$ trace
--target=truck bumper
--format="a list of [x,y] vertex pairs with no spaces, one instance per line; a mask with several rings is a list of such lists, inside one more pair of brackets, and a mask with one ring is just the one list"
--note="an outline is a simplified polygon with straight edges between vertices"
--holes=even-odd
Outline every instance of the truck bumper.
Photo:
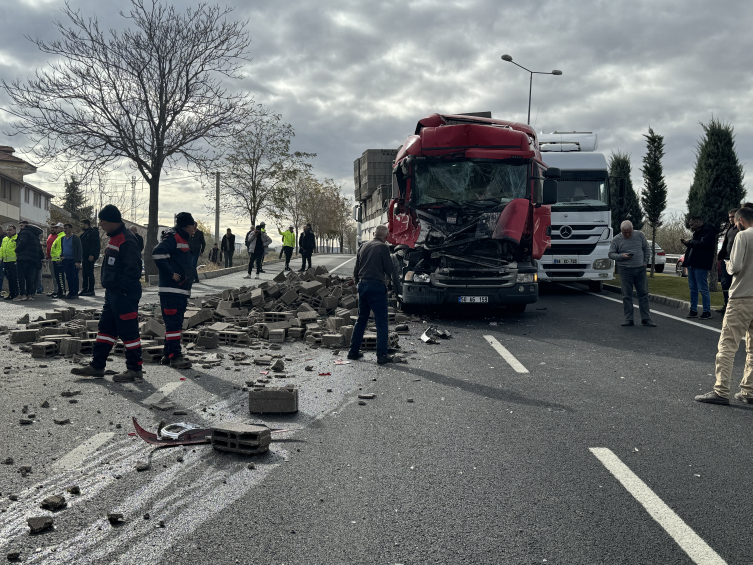
[[457,287],[447,288],[437,288],[430,284],[404,283],[402,287],[402,300],[403,304],[422,305],[455,304],[460,304],[459,299],[464,296],[487,296],[489,304],[526,304],[535,303],[538,298],[538,283],[519,283],[510,287],[500,288]]

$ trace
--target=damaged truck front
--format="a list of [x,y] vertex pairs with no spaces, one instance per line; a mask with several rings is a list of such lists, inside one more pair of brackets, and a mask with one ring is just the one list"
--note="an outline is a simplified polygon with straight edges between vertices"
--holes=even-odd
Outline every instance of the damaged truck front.
[[541,158],[534,130],[527,125],[471,115],[434,115],[419,121],[415,132],[399,150],[393,166],[393,192],[388,211],[389,242],[395,246],[396,279],[401,305],[424,305],[450,303],[490,303],[506,305],[511,310],[520,311],[538,299],[537,261],[550,244],[550,204],[557,202],[557,169],[547,169]]

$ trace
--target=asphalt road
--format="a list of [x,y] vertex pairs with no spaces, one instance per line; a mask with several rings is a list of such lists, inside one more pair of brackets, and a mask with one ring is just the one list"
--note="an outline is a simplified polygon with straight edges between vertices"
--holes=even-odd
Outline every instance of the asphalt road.
[[[337,356],[326,350],[312,351],[299,344],[285,344],[286,365],[301,390],[301,410],[296,416],[272,419],[249,418],[241,385],[256,374],[249,367],[178,372],[150,365],[144,385],[75,382],[66,361],[37,362],[7,346],[7,337],[0,338],[1,365],[14,367],[0,382],[5,401],[1,416],[0,461],[13,456],[14,465],[0,465],[0,551],[19,549],[24,563],[128,563],[172,565],[214,563],[404,563],[585,563],[753,563],[745,485],[749,474],[752,407],[734,402],[729,408],[693,403],[693,395],[710,390],[720,321],[686,321],[678,310],[661,307],[653,316],[659,328],[621,327],[622,307],[615,294],[593,295],[578,287],[545,286],[538,303],[519,316],[488,308],[443,308],[411,323],[411,336],[401,336],[401,347],[410,353],[408,364],[377,366],[372,352],[351,365],[333,365]],[[295,430],[281,435],[268,454],[251,459],[215,452],[208,446],[154,452],[150,471],[135,472],[135,461],[148,459],[150,447],[127,435],[134,414],[149,428],[166,415],[144,407],[142,400],[164,386],[175,386],[168,398],[190,414],[178,418],[204,425],[227,420],[261,421]],[[31,537],[25,524],[27,516],[54,514],[37,508],[41,499],[75,483],[82,489],[55,518],[55,530]],[[418,337],[430,323],[452,331],[453,338],[425,346]],[[242,284],[238,274],[200,284],[209,292]],[[0,304],[0,324],[15,320],[24,310],[20,304]],[[24,404],[36,412],[38,422],[22,428],[17,422]],[[110,511],[123,512],[126,522],[112,528],[104,517]],[[332,269],[349,257],[314,257]],[[82,391],[73,405],[59,393],[70,389]],[[84,458],[79,455],[94,438],[103,443]],[[72,418],[71,426],[54,426],[52,416]],[[357,404],[359,392],[374,392],[377,398]],[[742,377],[743,353],[736,362],[735,379]],[[22,478],[19,466],[32,465],[32,473]],[[314,373],[301,371],[303,364],[316,364]],[[60,462],[75,462],[74,469],[61,468]],[[350,272],[352,261],[337,273]],[[51,408],[37,408],[46,398]]]

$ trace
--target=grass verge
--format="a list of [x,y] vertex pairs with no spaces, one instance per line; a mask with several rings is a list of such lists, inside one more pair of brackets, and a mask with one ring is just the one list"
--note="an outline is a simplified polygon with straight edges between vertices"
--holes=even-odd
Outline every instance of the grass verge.
[[[679,277],[675,275],[655,273],[654,278],[648,277],[649,291],[652,294],[661,295],[690,302],[690,293],[688,285],[688,279]],[[721,307],[724,303],[723,294],[721,290],[721,286],[717,284],[718,292],[710,292],[712,309]],[[614,281],[609,282],[619,287],[621,284],[619,275],[616,275]],[[702,310],[702,300],[699,293],[699,311]]]

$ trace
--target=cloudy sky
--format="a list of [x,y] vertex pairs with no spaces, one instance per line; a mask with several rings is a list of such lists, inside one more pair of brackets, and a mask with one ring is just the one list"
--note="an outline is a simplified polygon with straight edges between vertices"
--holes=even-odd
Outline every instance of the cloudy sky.
[[[603,0],[516,2],[506,0],[300,1],[247,0],[238,3],[232,17],[248,21],[253,61],[246,66],[244,79],[227,86],[251,92],[256,100],[279,112],[296,130],[294,149],[319,154],[314,161],[315,174],[342,182],[348,195],[353,194],[352,163],[366,148],[396,148],[413,130],[418,119],[435,112],[491,111],[496,118],[526,121],[529,74],[499,58],[504,52],[534,71],[562,70],[563,76],[534,76],[531,120],[538,131],[573,130],[598,132],[600,151],[622,150],[632,154],[634,187],[642,187],[640,169],[645,147],[643,136],[649,126],[665,137],[664,169],[669,188],[669,212],[683,211],[692,173],[695,146],[702,132],[699,124],[714,116],[735,126],[739,157],[745,165],[753,162],[753,115],[751,108],[751,79],[753,68],[753,3],[739,1],[665,0],[615,2]],[[24,36],[57,37],[51,20],[60,17],[61,0],[0,0],[5,15],[0,24],[0,77],[23,78],[47,61]],[[189,181],[166,182],[161,197],[161,219],[168,222],[176,209],[192,208],[206,220],[204,193]],[[99,17],[103,27],[123,27],[118,11],[129,9],[129,0],[84,0],[71,3],[85,14]],[[27,179],[54,193],[62,190],[43,173]],[[247,222],[223,217],[223,223],[245,233]],[[0,143],[21,147],[23,141],[0,133]],[[173,3],[181,8],[194,3],[177,0]],[[0,92],[0,107],[7,105],[7,97]],[[186,173],[175,171],[172,178],[183,179]],[[9,117],[0,110],[0,123]]]

